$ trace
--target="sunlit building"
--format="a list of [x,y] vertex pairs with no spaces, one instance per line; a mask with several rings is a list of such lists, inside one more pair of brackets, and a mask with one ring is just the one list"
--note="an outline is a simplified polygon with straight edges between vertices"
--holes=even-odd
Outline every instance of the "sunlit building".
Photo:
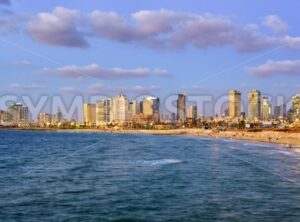
[[248,115],[249,119],[254,120],[260,120],[261,118],[261,95],[260,91],[256,90],[252,90],[254,91],[249,92],[248,97]]
[[106,100],[101,100],[96,103],[96,124],[99,125],[100,125],[111,122],[111,116],[110,118],[111,108],[111,99],[104,99]]
[[49,125],[51,124],[52,120],[52,115],[48,113],[42,113],[44,112],[40,113],[39,112],[38,119],[38,123],[40,126]]
[[298,94],[292,97],[292,111],[294,118],[298,118],[300,115],[300,94]]
[[96,123],[96,104],[92,104],[86,103],[83,106],[84,123],[85,125],[90,126],[94,126]]
[[241,113],[241,94],[240,92],[235,90],[232,90],[228,92],[229,101],[228,112],[229,117],[233,118],[237,118],[240,117]]
[[195,105],[193,105],[189,107],[187,111],[187,118],[192,119],[194,119],[194,121],[197,117],[197,106]]
[[262,119],[265,120],[269,120],[271,117],[271,106],[268,100],[268,97],[263,97],[262,102]]
[[155,97],[145,97],[143,100],[143,104],[142,108],[143,112],[142,110],[143,115],[147,116],[155,122],[159,122],[159,107],[160,105],[159,98]]
[[111,114],[111,121],[118,122],[125,122],[129,120],[129,102],[127,98],[122,94],[120,94],[120,95],[112,99]]

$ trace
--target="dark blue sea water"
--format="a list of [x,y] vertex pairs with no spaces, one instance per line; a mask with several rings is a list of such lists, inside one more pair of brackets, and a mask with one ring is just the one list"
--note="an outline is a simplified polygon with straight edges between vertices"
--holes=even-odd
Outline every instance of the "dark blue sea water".
[[176,221],[180,222],[185,221],[300,221],[300,154],[275,145],[178,136],[161,136],[65,132],[0,131],[0,221]]

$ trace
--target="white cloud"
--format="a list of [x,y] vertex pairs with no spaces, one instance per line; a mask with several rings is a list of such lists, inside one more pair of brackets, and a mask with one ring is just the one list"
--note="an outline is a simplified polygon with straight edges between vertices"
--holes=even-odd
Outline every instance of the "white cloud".
[[54,75],[76,79],[88,77],[88,78],[103,79],[115,79],[138,78],[143,78],[147,77],[156,76],[160,77],[169,76],[167,70],[161,69],[139,68],[130,69],[118,68],[103,68],[96,64],[92,64],[85,66],[69,65],[71,66],[60,67],[56,69],[43,69],[43,73],[51,75]]
[[287,23],[282,20],[276,15],[267,15],[269,16],[265,16],[262,23],[263,25],[269,28],[275,32],[279,33],[286,32],[288,28],[288,27]]
[[10,83],[10,88],[16,90],[26,91],[39,90],[44,89],[45,87],[41,85],[32,84],[30,85],[25,85],[17,83],[12,83],[11,85]]
[[61,87],[60,90],[61,92],[69,94],[81,94],[82,92],[74,87],[70,87],[66,86],[65,87]]
[[269,60],[264,64],[254,67],[246,68],[246,69],[251,75],[259,77],[265,77],[277,75],[300,75],[300,60],[289,60],[275,61]]
[[282,44],[283,44],[290,48],[295,49],[300,49],[300,37],[292,37],[288,35],[284,36],[281,40]]
[[107,95],[114,95],[121,92],[128,94],[143,95],[148,94],[152,94],[156,93],[161,90],[161,88],[157,86],[153,85],[149,87],[142,86],[138,85],[130,87],[126,86],[127,87],[117,86],[115,87],[103,85],[98,83],[92,85],[88,88],[88,92],[92,94],[103,93],[104,93]]
[[80,25],[82,21],[82,17],[78,11],[74,10],[67,9],[62,7],[56,7],[52,13],[40,13],[33,17],[28,23],[27,27],[30,34],[36,39],[41,42],[49,44],[56,45],[71,47],[87,47],[88,44],[83,33],[80,29]]
[[30,61],[26,60],[19,60],[21,61],[16,61],[15,64],[25,66],[31,66],[32,64]]
[[[234,24],[229,18],[208,14],[201,15],[187,12],[179,12],[168,10],[144,10],[135,12],[128,18],[122,16],[114,12],[104,12],[97,10],[87,14],[80,13],[79,11],[67,9],[62,7],[56,7],[52,13],[40,13],[33,17],[28,24],[28,29],[33,38],[45,43],[64,46],[75,47],[88,47],[87,37],[93,37],[106,39],[126,43],[131,43],[161,49],[182,49],[191,46],[199,49],[203,49],[211,47],[221,47],[230,45],[237,49],[237,51],[246,52],[256,51],[280,44],[281,40],[277,37],[267,35],[259,32],[258,26],[249,26],[241,27]],[[267,16],[264,21],[264,24],[277,29],[277,31],[283,31],[285,27],[284,23],[276,16]]]

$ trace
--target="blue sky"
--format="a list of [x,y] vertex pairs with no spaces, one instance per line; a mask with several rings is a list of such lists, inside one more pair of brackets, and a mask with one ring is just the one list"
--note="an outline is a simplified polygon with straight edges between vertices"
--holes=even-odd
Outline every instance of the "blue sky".
[[67,100],[78,94],[91,95],[96,94],[113,95],[121,90],[133,97],[143,94],[149,94],[161,97],[180,92],[191,94],[208,94],[217,97],[225,94],[230,89],[240,90],[245,97],[249,90],[256,88],[269,95],[284,95],[288,97],[298,92],[300,87],[300,41],[299,14],[300,2],[296,1],[222,0],[188,1],[173,0],[163,1],[146,1],[134,0],[124,1],[78,0],[66,1],[0,0],[0,60],[1,72],[0,93],[4,94],[31,95],[34,99],[41,95],[63,95]]

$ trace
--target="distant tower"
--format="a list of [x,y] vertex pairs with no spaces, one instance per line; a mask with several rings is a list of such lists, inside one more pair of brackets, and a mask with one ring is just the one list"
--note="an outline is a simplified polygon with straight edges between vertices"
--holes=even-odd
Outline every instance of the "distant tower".
[[143,114],[150,117],[151,116],[153,121],[158,122],[159,122],[159,109],[160,103],[159,98],[155,97],[145,97],[143,100],[142,106]]
[[185,122],[186,118],[186,95],[182,94],[178,94],[177,107],[177,121],[184,122]]
[[271,113],[271,106],[268,100],[268,97],[263,97],[262,104],[262,116],[263,120],[269,120],[271,116],[270,117]]
[[235,90],[232,90],[228,92],[229,102],[229,115],[231,118],[235,118],[240,117],[241,113],[241,94],[240,92]]
[[300,113],[300,94],[298,94],[292,97],[292,110],[294,117],[298,117]]
[[112,121],[123,122],[125,122],[129,120],[129,102],[127,98],[124,95],[120,94],[120,95],[112,99],[111,109],[111,113],[110,117]]
[[197,106],[195,105],[193,105],[189,107],[187,111],[187,118],[189,118],[195,120],[197,117]]
[[106,123],[109,123],[111,119],[110,120],[111,106],[111,99],[103,99],[105,100],[101,100],[96,103],[96,124],[99,125]]
[[85,103],[83,108],[84,116],[84,123],[89,126],[92,126],[96,124],[96,105],[94,104]]
[[248,117],[253,120],[260,120],[261,118],[261,92],[257,90],[252,90],[248,95]]

